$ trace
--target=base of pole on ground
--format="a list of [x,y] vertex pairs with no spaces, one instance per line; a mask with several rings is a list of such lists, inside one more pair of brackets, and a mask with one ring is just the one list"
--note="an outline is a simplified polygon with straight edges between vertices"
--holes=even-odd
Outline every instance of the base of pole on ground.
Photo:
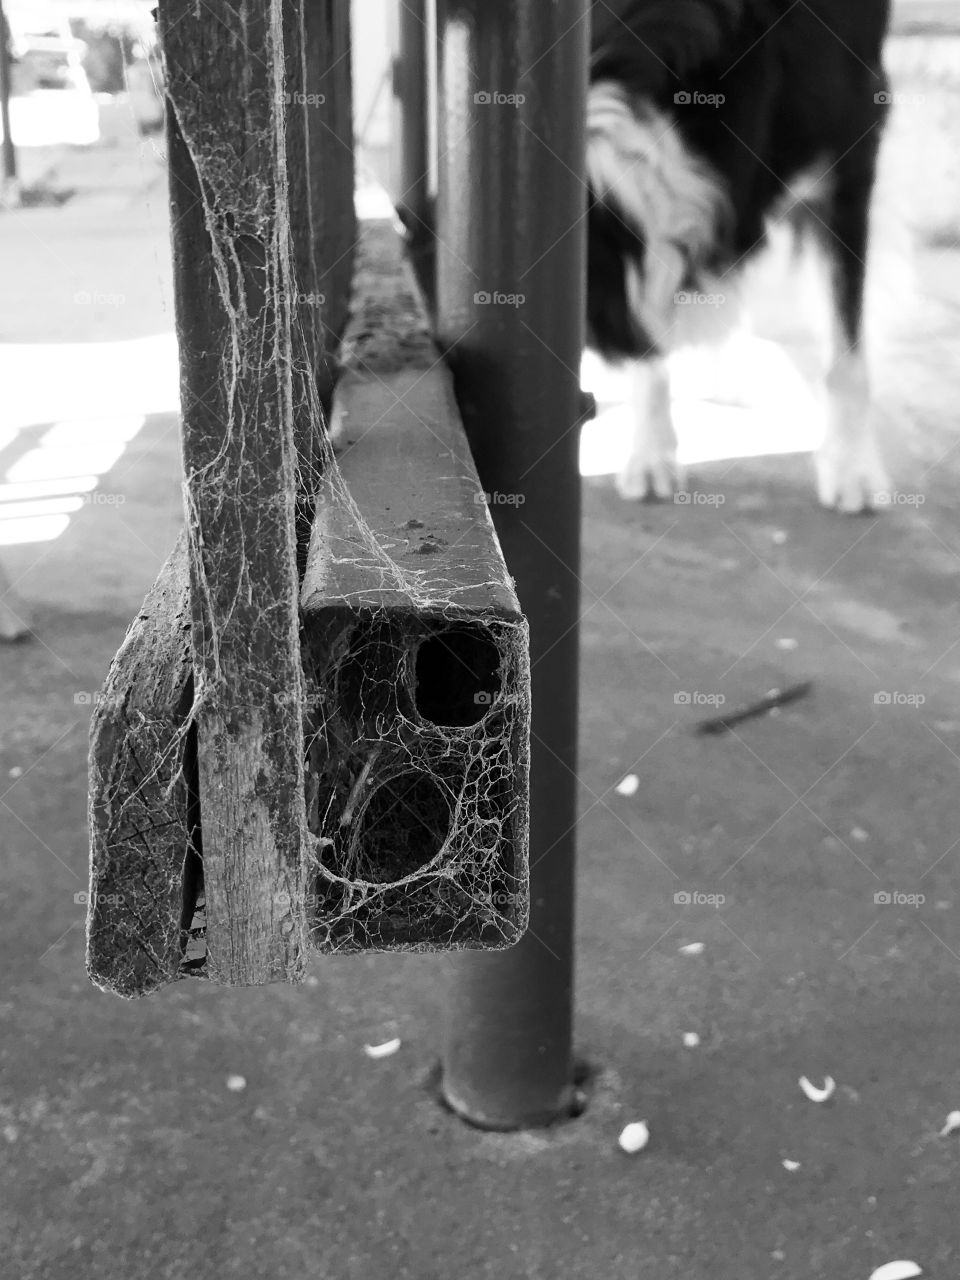
[[431,1078],[437,1100],[445,1109],[470,1126],[488,1132],[516,1132],[531,1129],[552,1127],[581,1117],[588,1108],[595,1072],[588,1062],[579,1060],[574,1063],[571,1080],[558,1099],[553,1110],[533,1112],[521,1115],[494,1114],[488,1107],[480,1107],[476,1100],[448,1089],[441,1062],[437,1063]]

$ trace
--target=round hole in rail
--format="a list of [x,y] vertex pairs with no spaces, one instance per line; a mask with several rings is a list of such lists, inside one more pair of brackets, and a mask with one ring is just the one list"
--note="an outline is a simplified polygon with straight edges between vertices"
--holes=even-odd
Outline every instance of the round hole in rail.
[[501,652],[487,629],[480,625],[460,624],[436,631],[422,641],[417,651],[415,666],[415,703],[418,712],[423,719],[439,725],[460,727],[478,723],[486,714],[501,692]]
[[358,864],[359,878],[376,883],[390,883],[404,878],[431,861],[441,849],[448,836],[452,816],[449,802],[439,785],[429,775],[416,771],[408,771],[394,776],[381,784],[368,800],[360,816],[356,845],[359,855]]

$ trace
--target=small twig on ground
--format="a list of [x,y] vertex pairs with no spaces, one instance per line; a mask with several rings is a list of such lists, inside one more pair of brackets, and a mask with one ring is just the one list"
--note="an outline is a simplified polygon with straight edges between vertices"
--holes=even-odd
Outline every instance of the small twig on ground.
[[776,708],[786,705],[807,696],[812,690],[813,682],[808,680],[785,688],[772,690],[756,702],[737,711],[699,721],[695,730],[700,734],[718,734],[726,732],[742,722],[765,714]]

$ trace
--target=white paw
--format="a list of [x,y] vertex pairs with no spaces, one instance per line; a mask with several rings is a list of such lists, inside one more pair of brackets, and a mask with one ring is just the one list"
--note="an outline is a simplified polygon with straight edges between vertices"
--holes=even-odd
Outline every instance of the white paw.
[[616,485],[621,497],[630,500],[649,500],[653,499],[670,500],[684,488],[684,473],[677,460],[675,448],[654,449],[641,452],[634,452],[617,478]]
[[849,515],[878,509],[890,502],[891,484],[878,450],[873,440],[868,438],[846,445],[829,442],[815,456],[818,495],[821,505]]

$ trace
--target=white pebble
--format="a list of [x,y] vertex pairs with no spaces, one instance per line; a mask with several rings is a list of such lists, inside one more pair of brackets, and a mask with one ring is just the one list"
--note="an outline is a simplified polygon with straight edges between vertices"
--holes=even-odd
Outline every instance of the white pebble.
[[226,1085],[229,1091],[236,1092],[243,1091],[246,1087],[247,1083],[245,1078],[241,1075],[232,1074],[227,1077]]
[[695,1032],[687,1032],[683,1034],[683,1043],[686,1048],[695,1048],[699,1046],[701,1042],[700,1036]]
[[636,1154],[647,1146],[650,1136],[646,1122],[634,1122],[625,1126],[619,1137],[619,1144],[622,1150],[628,1154]]
[[633,774],[627,774],[615,788],[617,794],[628,797],[635,795],[639,788],[639,779],[637,775]]
[[23,774],[23,770],[21,766],[16,766],[9,769],[8,776],[14,779],[20,778]]
[[776,647],[782,650],[787,650],[791,651],[798,648],[798,640],[791,638],[784,637],[776,640]]
[[952,1111],[948,1116],[945,1124],[939,1133],[942,1138],[949,1135],[960,1129],[960,1111]]
[[785,531],[777,530],[772,535],[772,541],[777,545],[784,545],[788,540],[788,535]]
[[809,1100],[820,1103],[825,1102],[833,1096],[836,1086],[832,1077],[826,1076],[822,1089],[813,1085],[807,1077],[803,1076],[799,1079],[799,1086]]
[[869,835],[867,831],[860,827],[855,827],[850,832],[850,836],[854,841],[862,843],[867,841],[869,839]]
[[395,1038],[389,1041],[376,1045],[365,1044],[364,1049],[367,1056],[373,1059],[381,1059],[392,1055],[400,1048],[401,1042],[400,1038]]
[[702,953],[705,945],[701,942],[694,942],[681,946],[679,949],[681,954],[688,955],[698,955]]
[[913,1278],[922,1276],[922,1270],[914,1261],[899,1260],[885,1264],[874,1271],[869,1280],[913,1280]]
[[783,1167],[787,1172],[793,1172],[801,1168],[800,1162],[789,1159],[785,1159],[781,1162]]

